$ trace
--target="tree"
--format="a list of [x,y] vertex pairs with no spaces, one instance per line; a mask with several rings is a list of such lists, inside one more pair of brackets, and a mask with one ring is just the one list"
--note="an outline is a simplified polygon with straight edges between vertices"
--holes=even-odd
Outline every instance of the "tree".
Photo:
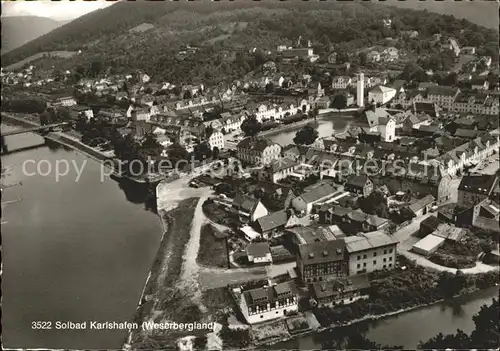
[[339,109],[345,109],[347,106],[347,97],[346,95],[342,93],[339,93],[334,95],[331,105],[332,108]]
[[439,84],[449,86],[456,86],[458,83],[458,75],[456,72],[452,72],[444,77],[442,77],[441,82],[440,80]]
[[157,157],[161,155],[161,152],[163,148],[162,146],[157,140],[154,134],[152,133],[147,133],[145,135],[139,150],[139,155],[144,161],[149,156],[153,157]]
[[193,346],[195,350],[204,350],[206,346],[207,342],[207,337],[205,336],[197,336],[194,340]]
[[434,337],[425,342],[420,342],[418,346],[419,349],[458,349],[456,350],[464,349],[468,349],[468,345],[470,345],[470,340],[468,335],[461,330],[457,330],[457,334],[442,335],[444,334],[440,333]]
[[500,340],[500,336],[498,320],[499,312],[499,300],[495,298],[490,306],[483,305],[478,313],[472,318],[475,324],[475,328],[471,335],[471,343],[470,348],[489,349],[493,349],[498,348],[498,341]]
[[262,125],[257,119],[255,115],[249,115],[251,116],[247,116],[245,120],[243,121],[241,125],[241,129],[245,135],[246,136],[253,137],[259,133],[262,129]]
[[212,153],[212,149],[211,151],[210,146],[207,142],[204,142],[194,146],[194,156],[196,160],[203,160],[207,158],[211,157]]
[[316,120],[316,119],[319,113],[319,109],[317,106],[315,107],[314,108],[309,110],[308,115],[310,117],[314,118],[315,122]]
[[167,151],[168,156],[173,159],[176,160],[187,160],[189,156],[189,154],[186,149],[179,144],[175,143],[169,147]]
[[415,80],[420,82],[425,81],[427,80],[427,76],[423,68],[413,62],[406,64],[400,77],[400,78],[404,80],[410,81]]
[[389,210],[387,204],[387,200],[385,196],[382,192],[378,191],[373,191],[370,195],[365,198],[361,198],[357,201],[360,208],[364,212],[368,214],[374,214],[380,217],[385,218],[389,218]]
[[208,140],[213,133],[214,132],[214,128],[210,125],[208,125],[205,129],[205,136],[207,140]]
[[311,125],[309,124],[305,126],[302,129],[297,132],[293,140],[294,143],[298,145],[309,145],[313,143],[318,137],[318,131]]
[[266,84],[265,88],[265,92],[269,94],[269,93],[273,93],[274,91],[274,85],[271,81],[270,83]]
[[421,349],[497,349],[500,338],[500,332],[498,323],[499,309],[499,299],[493,299],[492,305],[483,305],[478,313],[472,317],[475,327],[470,336],[459,330],[454,334],[443,335],[442,332],[425,342],[420,342],[418,348]]
[[82,133],[86,130],[87,124],[87,119],[85,116],[81,115],[80,115],[75,124],[75,130],[81,133]]
[[101,61],[97,59],[95,60],[93,60],[90,65],[90,73],[92,77],[97,77],[101,73],[103,66]]
[[212,153],[212,157],[214,160],[219,159],[220,150],[219,149],[216,145],[214,148],[213,146]]
[[361,52],[359,55],[359,62],[360,66],[365,66],[367,62],[367,53],[365,52]]
[[69,121],[71,118],[69,109],[66,107],[61,107],[56,110],[56,120],[61,121]]
[[340,50],[338,51],[337,52],[336,61],[339,65],[340,64],[347,62],[349,59],[348,55],[345,51],[341,50]]

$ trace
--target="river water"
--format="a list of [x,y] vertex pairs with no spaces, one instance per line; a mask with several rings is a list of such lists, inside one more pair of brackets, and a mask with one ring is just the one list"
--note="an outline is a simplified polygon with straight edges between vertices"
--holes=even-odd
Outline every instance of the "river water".
[[[484,304],[491,304],[493,298],[498,297],[498,288],[490,288],[447,302],[440,303],[401,314],[374,321],[361,323],[349,328],[354,328],[358,331],[364,332],[367,338],[382,345],[400,345],[407,349],[416,349],[420,341],[426,341],[440,332],[444,334],[455,333],[458,328],[469,334],[475,327],[472,318]],[[339,331],[334,329],[314,335],[310,335],[300,338],[272,345],[271,349],[301,349],[306,350],[321,349],[324,342],[338,338]]]
[[[3,190],[2,202],[21,200],[6,205],[2,216],[2,250],[3,265],[2,284],[2,320],[4,346],[10,348],[120,348],[126,337],[126,331],[99,331],[55,330],[55,321],[128,321],[132,318],[150,268],[158,249],[162,232],[160,223],[156,214],[146,210],[143,203],[133,203],[138,197],[112,179],[100,180],[100,164],[73,151],[53,146],[46,146],[42,137],[32,134],[5,137],[10,153],[2,157],[2,166],[7,168],[4,184],[23,184]],[[53,167],[57,160],[74,160],[79,167],[86,161],[85,167],[80,179],[75,182],[77,172],[73,170],[56,182],[54,175],[42,176],[26,176],[22,170],[23,161],[28,160],[48,160]],[[52,321],[52,330],[32,330],[33,321]],[[12,129],[2,125],[2,132]],[[36,169],[32,166],[26,169],[31,173]],[[46,171],[48,166],[42,164],[42,172]]]
[[[352,117],[344,116],[340,116],[337,114],[333,115],[327,115],[318,117],[316,128],[319,137],[329,137],[335,134],[335,132],[343,132],[352,120]],[[299,126],[295,127],[292,127],[289,129],[268,134],[265,137],[274,141],[282,146],[293,144],[293,139],[297,131],[301,129],[304,126]],[[315,124],[315,122],[311,120],[310,124]]]
[[[137,194],[109,178],[100,181],[100,164],[72,151],[53,145],[45,145],[42,137],[30,133],[5,138],[11,153],[2,157],[2,166],[7,168],[4,184],[23,183],[3,191],[2,202],[20,200],[6,205],[2,214],[3,271],[2,293],[3,341],[6,348],[52,348],[97,349],[120,348],[126,336],[126,331],[58,330],[54,328],[56,321],[129,321],[133,315],[148,273],[158,249],[161,237],[161,226],[156,215],[147,210]],[[452,305],[440,304],[370,323],[367,329],[367,336],[378,343],[402,345],[406,348],[415,348],[420,340],[425,340],[440,332],[448,333],[460,328],[469,333],[473,328],[472,316],[483,304],[491,302],[498,292],[495,288],[460,299]],[[29,160],[47,160],[54,166],[57,160],[74,160],[79,167],[86,162],[81,178],[75,183],[77,172],[73,170],[57,182],[53,176],[28,176],[22,173],[22,162]],[[321,342],[332,336],[326,332],[275,345],[271,348],[294,349],[308,349],[321,348]],[[342,127],[341,122],[325,120],[319,122],[320,133],[330,133]],[[33,321],[52,321],[52,330],[32,330]],[[285,140],[295,133],[289,130],[275,137]],[[11,130],[2,124],[2,131]]]

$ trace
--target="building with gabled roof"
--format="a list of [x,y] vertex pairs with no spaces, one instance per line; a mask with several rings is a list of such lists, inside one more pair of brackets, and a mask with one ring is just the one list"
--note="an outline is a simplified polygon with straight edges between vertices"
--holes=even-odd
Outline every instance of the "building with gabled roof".
[[373,183],[367,175],[354,175],[349,178],[344,186],[344,190],[359,195],[366,197],[370,195],[373,190]]
[[345,244],[343,239],[321,242],[317,242],[300,245],[298,246],[297,266],[301,279],[307,283],[321,281],[325,281],[329,279],[347,276],[347,269],[344,258],[345,256]]
[[273,160],[267,165],[259,171],[259,179],[269,181],[276,183],[285,178],[291,175],[294,171],[299,165],[298,162],[285,157],[286,158],[280,158]]
[[435,198],[432,194],[427,194],[422,198],[417,200],[408,206],[408,208],[411,212],[415,214],[416,217],[427,214],[428,213],[435,202]]
[[396,89],[379,85],[370,90],[368,93],[368,102],[383,105],[390,101],[395,97],[397,92]]
[[238,157],[241,161],[246,162],[252,164],[268,164],[275,160],[279,158],[281,153],[281,146],[278,144],[268,139],[255,137],[247,137],[238,143],[237,148],[237,153]]
[[339,192],[338,188],[334,186],[330,183],[319,183],[305,190],[303,193],[292,200],[292,205],[295,210],[306,214],[310,214],[312,210],[314,205],[325,201],[335,196]]
[[247,257],[249,262],[254,264],[265,263],[272,263],[272,259],[270,247],[268,242],[260,242],[256,243],[251,243],[247,245],[246,250]]
[[284,229],[289,219],[289,215],[285,209],[270,213],[268,215],[258,218],[254,224],[254,226],[259,233],[267,234],[280,229]]
[[396,238],[382,231],[377,231],[344,238],[348,260],[348,266],[349,276],[358,274],[369,273],[378,270],[390,270],[395,268],[397,252],[397,245],[399,242]]
[[233,208],[238,211],[239,215],[243,218],[251,222],[255,221],[259,218],[267,215],[268,211],[265,207],[260,200],[254,198],[247,195],[237,195],[234,199],[232,205]]
[[453,104],[456,98],[460,92],[459,88],[447,86],[441,86],[432,86],[427,89],[427,99],[432,102],[436,103],[439,107],[450,108]]
[[312,284],[312,297],[316,302],[318,307],[332,307],[336,305],[346,305],[354,302],[360,299],[365,299],[369,297],[369,289],[371,285],[367,275],[359,275],[323,282],[317,282]]
[[241,291],[241,288],[233,289],[233,291],[239,291],[237,303],[244,317],[249,324],[254,324],[264,322],[275,319],[284,317],[289,313],[298,312],[298,291],[294,281],[286,281],[278,284],[267,284],[261,287]]
[[490,196],[497,185],[499,181],[498,176],[494,175],[478,174],[464,175],[458,188],[458,205],[464,208],[469,208],[477,204]]
[[474,207],[472,223],[473,226],[487,231],[499,233],[500,231],[499,223],[500,217],[500,206],[498,202],[498,197],[494,198],[485,199],[480,202],[476,205]]

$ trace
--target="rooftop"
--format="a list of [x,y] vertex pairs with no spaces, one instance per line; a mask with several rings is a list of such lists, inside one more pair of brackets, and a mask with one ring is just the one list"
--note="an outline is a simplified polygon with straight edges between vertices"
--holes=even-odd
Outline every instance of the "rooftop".
[[260,138],[256,138],[248,137],[239,142],[237,146],[238,149],[242,148],[245,149],[249,149],[261,152],[265,150],[268,146],[279,145],[268,139]]
[[247,255],[257,257],[265,257],[266,255],[271,253],[269,243],[267,242],[261,242],[259,243],[251,243],[247,245],[246,249]]
[[357,275],[351,276],[347,278],[342,278],[331,281],[314,283],[313,286],[314,296],[319,299],[337,295],[342,292],[348,292],[366,289],[370,287],[370,283],[368,278],[366,274]]
[[318,242],[300,245],[299,246],[299,255],[305,265],[310,264],[315,264],[334,261],[340,261],[344,259],[345,244],[343,239],[334,240],[325,242]]
[[391,245],[395,245],[399,243],[399,241],[393,237],[381,231],[372,232],[363,234],[356,236],[347,237],[344,239],[345,241],[346,248],[349,253],[358,252]]
[[288,217],[285,209],[280,211],[274,212],[266,216],[257,219],[257,224],[263,232],[266,232],[277,228],[283,226],[287,223],[288,219]]

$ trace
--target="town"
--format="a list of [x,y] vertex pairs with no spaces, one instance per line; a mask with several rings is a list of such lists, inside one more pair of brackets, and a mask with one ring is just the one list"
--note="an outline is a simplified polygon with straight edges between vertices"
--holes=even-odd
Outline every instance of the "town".
[[[123,168],[116,175],[156,186],[157,210],[168,233],[182,233],[179,258],[163,258],[169,271],[173,260],[180,259],[179,278],[172,280],[172,295],[154,292],[163,284],[153,271],[138,308],[154,322],[218,322],[218,328],[205,335],[176,334],[178,348],[220,350],[267,345],[384,315],[390,315],[494,285],[498,281],[500,197],[499,166],[499,110],[498,57],[485,56],[481,47],[461,46],[458,39],[435,33],[424,41],[451,63],[445,68],[423,68],[397,41],[419,39],[419,31],[408,29],[378,45],[349,53],[340,49],[316,53],[315,38],[296,37],[292,45],[278,44],[274,48],[251,48],[245,55],[259,56],[263,63],[253,75],[215,86],[200,82],[166,82],[140,69],[124,74],[112,74],[93,61],[88,75],[81,70],[41,69],[35,61],[14,69],[2,68],[2,116],[5,121],[34,127],[62,123],[47,133],[59,135],[60,141],[97,159],[122,165],[139,159],[141,167]],[[134,329],[125,346],[150,345],[158,331]],[[187,45],[177,53],[181,58],[196,54],[199,48]],[[334,121],[328,136],[319,132],[322,121]],[[275,137],[284,133],[292,134],[289,144],[281,145]],[[380,27],[392,30],[391,18],[380,19]],[[176,312],[168,313],[160,307],[172,304]],[[2,139],[2,153],[9,153],[9,144]],[[159,166],[165,160],[176,166],[165,169]]]

